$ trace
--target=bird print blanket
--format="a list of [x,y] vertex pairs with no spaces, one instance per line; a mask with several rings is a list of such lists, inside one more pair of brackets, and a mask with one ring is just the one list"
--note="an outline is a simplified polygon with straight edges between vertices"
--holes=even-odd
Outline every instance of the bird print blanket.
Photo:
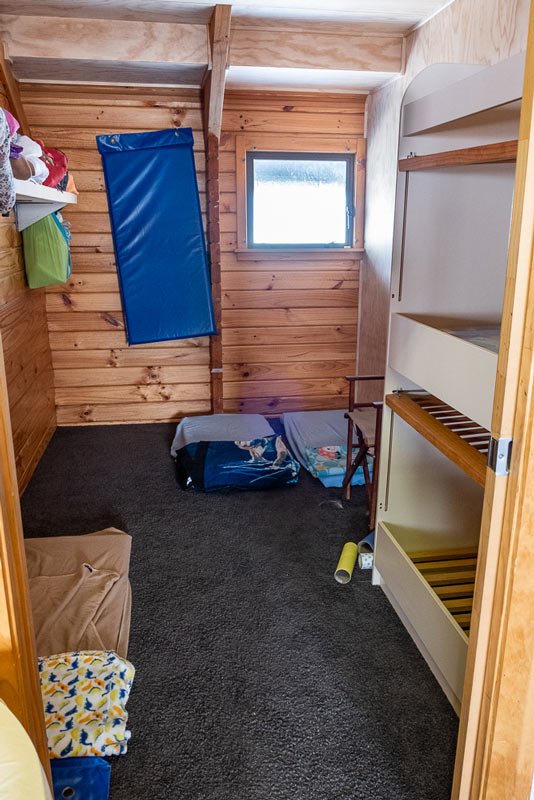
[[82,756],[111,756],[125,753],[131,734],[126,728],[128,716],[126,706],[135,672],[132,664],[112,651],[77,651],[39,659],[39,669],[50,758],[60,758]]

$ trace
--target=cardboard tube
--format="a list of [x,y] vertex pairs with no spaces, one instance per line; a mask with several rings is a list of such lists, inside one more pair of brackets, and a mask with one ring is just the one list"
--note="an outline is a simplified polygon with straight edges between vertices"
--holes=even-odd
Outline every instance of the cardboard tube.
[[344,546],[335,573],[335,578],[338,583],[345,584],[350,582],[356,561],[358,546],[352,542],[347,542]]

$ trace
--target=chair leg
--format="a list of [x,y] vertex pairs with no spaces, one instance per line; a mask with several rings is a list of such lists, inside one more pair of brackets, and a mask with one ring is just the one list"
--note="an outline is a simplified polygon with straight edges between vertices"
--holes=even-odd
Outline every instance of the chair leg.
[[372,532],[375,528],[376,522],[377,494],[378,486],[379,458],[380,460],[381,439],[382,407],[380,404],[377,408],[375,438],[373,469],[372,490],[370,506],[370,529]]
[[368,464],[367,461],[367,453],[366,456],[362,463],[362,465],[367,493],[369,505],[371,505],[372,497],[372,482],[370,477]]
[[351,484],[352,476],[351,472],[353,441],[353,424],[351,418],[348,421],[347,451],[346,466],[346,470],[344,482],[345,494],[347,500],[350,500],[351,494]]

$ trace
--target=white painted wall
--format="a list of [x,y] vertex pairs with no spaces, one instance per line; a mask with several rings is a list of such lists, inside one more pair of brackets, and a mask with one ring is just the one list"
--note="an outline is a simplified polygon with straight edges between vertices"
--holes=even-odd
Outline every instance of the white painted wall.
[[385,362],[389,300],[399,119],[402,96],[409,82],[427,65],[443,62],[490,65],[526,49],[530,0],[457,0],[406,39],[406,74],[369,96],[367,107],[367,170],[365,238],[366,258],[363,263],[360,280],[360,302],[357,367],[359,374],[382,372]]

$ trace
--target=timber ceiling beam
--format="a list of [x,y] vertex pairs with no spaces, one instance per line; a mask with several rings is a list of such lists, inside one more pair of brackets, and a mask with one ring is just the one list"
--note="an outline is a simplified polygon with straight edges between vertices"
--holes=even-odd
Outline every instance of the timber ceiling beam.
[[402,38],[398,36],[375,35],[367,33],[357,34],[353,33],[337,34],[305,31],[287,31],[264,28],[239,28],[232,31],[229,62],[233,66],[295,68],[314,68],[398,73],[402,71]]
[[[140,71],[167,66],[176,76],[180,69],[196,70],[194,77],[183,82],[197,81],[211,65],[211,80],[215,80],[217,66],[210,60],[211,50],[218,60],[226,54],[227,65],[239,67],[268,67],[343,70],[394,74],[402,71],[402,36],[381,32],[372,33],[367,26],[350,25],[345,33],[281,29],[258,25],[233,27],[230,39],[229,53],[224,31],[230,20],[230,7],[217,4],[209,25],[178,22],[153,22],[137,20],[83,19],[72,17],[54,17],[54,23],[50,25],[50,17],[5,15],[0,17],[0,24],[15,77],[22,80],[62,80],[69,80],[70,69],[85,75],[86,81],[102,80],[101,74],[116,64],[122,81],[127,80],[122,73],[130,64],[135,73],[132,83],[140,80]],[[216,26],[224,33],[213,39]],[[93,65],[95,78],[86,72]]]
[[205,91],[205,99],[207,123],[206,128],[208,136],[213,134],[219,139],[221,130],[226,74],[228,65],[231,19],[231,5],[216,4],[210,23],[211,68],[208,73]]
[[49,17],[3,15],[0,19],[2,33],[15,76],[20,69],[26,79],[39,79],[41,74],[30,75],[33,64],[39,73],[38,67],[44,63],[50,68],[55,65],[57,75],[63,67],[63,81],[70,78],[70,65],[84,64],[87,81],[96,80],[86,73],[93,63],[97,71],[99,65],[117,63],[134,67],[138,70],[143,67],[167,65],[172,69],[181,65],[187,68],[200,67],[203,73],[209,62],[209,46],[207,25],[201,24],[141,22],[137,21],[64,18],[56,17],[51,25]]

